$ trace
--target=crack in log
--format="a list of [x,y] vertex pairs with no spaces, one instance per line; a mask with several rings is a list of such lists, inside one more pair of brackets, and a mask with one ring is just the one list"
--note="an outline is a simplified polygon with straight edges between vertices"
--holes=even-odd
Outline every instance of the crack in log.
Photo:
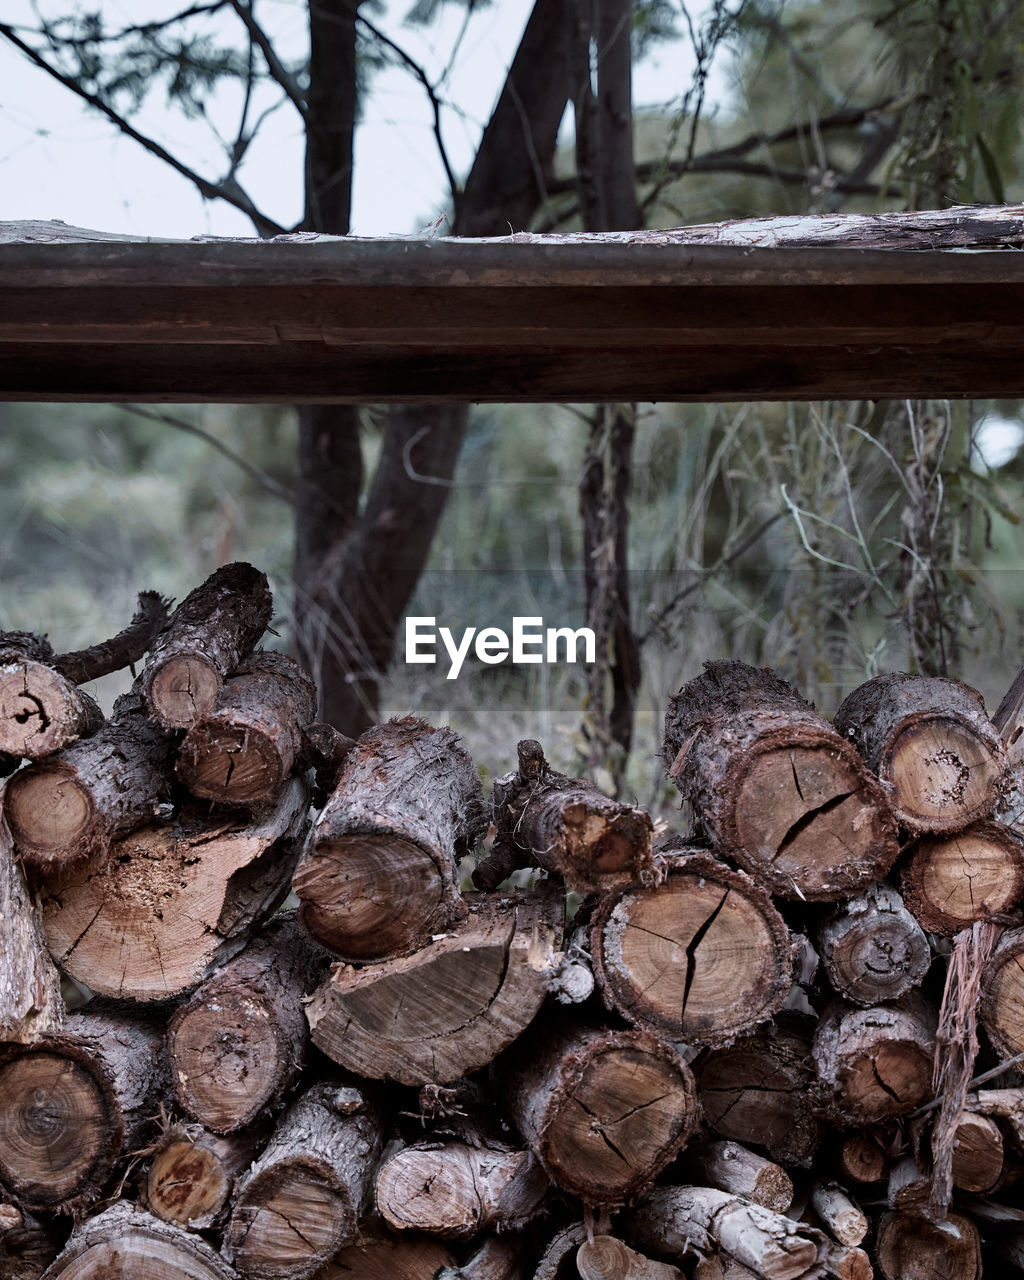
[[790,758],[791,766],[795,788],[801,800],[805,800],[800,783],[795,763],[794,753],[790,752]]
[[[855,794],[855,791],[849,791],[835,796],[821,805],[805,813],[790,826],[772,857],[773,862],[781,856],[803,833],[817,818],[828,814],[838,808],[846,799]],[[846,846],[845,841],[833,831],[829,831]]]
[[879,1073],[877,1063],[875,1059],[871,1058],[871,1063],[872,1071],[876,1081],[880,1088],[896,1102],[902,1105],[903,1100],[897,1092],[886,1083]]
[[613,1153],[617,1155],[628,1168],[633,1168],[632,1164],[606,1133],[603,1126],[605,1122],[584,1102],[576,1095],[572,1095],[573,1099],[592,1120],[590,1131],[597,1134],[605,1143]]
[[696,970],[696,953],[711,927],[722,910],[730,892],[727,888],[722,898],[703,923],[694,933],[686,949],[686,967],[682,1005],[680,1012],[680,1026],[684,1025],[686,1008]]
[[618,1124],[639,1112],[661,1101],[669,1095],[664,1094],[657,1097],[636,1105],[617,1117],[614,1123]]
[[27,710],[15,713],[12,718],[20,725],[26,724],[31,717],[38,716],[40,724],[36,732],[41,734],[50,726],[50,720],[45,711],[42,701],[36,696],[30,693],[26,687],[22,695],[25,699],[35,704],[35,710]]

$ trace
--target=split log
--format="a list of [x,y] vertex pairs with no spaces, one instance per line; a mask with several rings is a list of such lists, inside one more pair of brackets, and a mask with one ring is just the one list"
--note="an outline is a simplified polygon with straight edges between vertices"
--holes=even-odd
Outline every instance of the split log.
[[968,1112],[962,1115],[955,1132],[952,1161],[952,1176],[954,1184],[962,1190],[977,1193],[990,1191],[996,1186],[1003,1172],[1004,1152],[1002,1133],[997,1123],[988,1116]]
[[487,819],[481,786],[473,764],[449,729],[436,729],[409,716],[377,726],[364,733],[348,757],[342,777],[317,822],[294,878],[302,924],[319,943],[340,957],[358,963],[412,953],[451,926],[465,911],[457,886],[458,863],[486,831]]
[[709,1127],[724,1138],[764,1145],[772,1159],[781,1164],[798,1164],[812,1156],[821,1144],[822,1125],[817,1115],[818,1085],[810,1055],[810,1042],[793,1025],[778,1020],[775,1026],[759,1035],[746,1037],[728,1048],[708,1053],[697,1067],[698,1092],[704,1117]]
[[226,1209],[235,1179],[251,1164],[266,1134],[258,1125],[240,1133],[223,1136],[211,1133],[200,1126],[174,1124],[163,1133],[151,1157],[145,1184],[145,1202],[147,1209],[161,1220],[194,1230],[202,1230],[214,1226]]
[[977,1280],[981,1275],[980,1239],[977,1229],[969,1219],[957,1213],[951,1213],[945,1221],[933,1223],[921,1215],[905,1211],[886,1214],[879,1224],[876,1242],[876,1262],[885,1280]]
[[473,872],[473,882],[480,890],[491,891],[518,867],[540,867],[563,879],[573,889],[581,893],[599,893],[614,886],[652,879],[654,870],[651,849],[652,820],[644,810],[612,800],[586,780],[568,777],[550,769],[539,742],[525,739],[518,744],[518,768],[494,782],[493,807],[496,832],[491,854]]
[[591,1205],[614,1204],[639,1193],[680,1152],[695,1128],[698,1115],[692,1072],[673,1048],[641,1031],[615,1031],[539,1020],[494,1067],[516,1127],[539,1157],[552,1182]]
[[369,1195],[372,1175],[381,1147],[381,1119],[360,1089],[334,1084],[317,1084],[305,1092],[285,1112],[267,1146],[236,1186],[232,1211],[224,1236],[224,1254],[248,1280],[307,1280],[342,1247],[355,1239],[358,1220]]
[[217,1134],[242,1129],[283,1096],[306,1062],[309,1032],[302,1001],[326,974],[327,957],[306,938],[293,912],[277,916],[247,949],[221,967],[176,1010],[168,1025],[167,1044],[176,1100],[187,1114]]
[[672,849],[662,855],[666,876],[658,887],[633,886],[604,895],[595,913],[590,942],[595,972],[609,1006],[630,1021],[666,1039],[701,1045],[724,1045],[768,1018],[782,1006],[793,980],[793,952],[787,928],[765,892],[744,873],[730,869],[705,851]]
[[206,806],[183,810],[175,821],[146,826],[115,842],[110,858],[94,857],[47,880],[42,892],[43,928],[50,951],[66,972],[96,992],[113,997],[143,1001],[161,1000],[180,994],[201,982],[216,966],[242,948],[252,931],[275,911],[285,897],[307,824],[308,796],[303,781],[293,778],[284,786],[276,807],[251,826],[234,816],[210,815]]
[[673,1265],[648,1259],[613,1237],[605,1235],[596,1235],[592,1241],[586,1241],[580,1245],[576,1255],[576,1263],[579,1280],[684,1280],[683,1273]]
[[42,1280],[152,1280],[238,1280],[237,1273],[207,1244],[197,1236],[156,1218],[127,1201],[121,1201],[80,1225],[72,1235],[66,1248],[44,1274]]
[[260,651],[247,658],[227,677],[214,711],[191,726],[177,752],[176,773],[193,795],[229,804],[251,805],[265,803],[277,793],[305,748],[304,731],[315,719],[317,696],[315,684],[297,662],[281,653]]
[[710,1142],[688,1151],[685,1156],[687,1171],[692,1173],[695,1184],[709,1186],[738,1195],[774,1212],[785,1213],[793,1203],[794,1191],[792,1179],[781,1166],[732,1141],[724,1140]]
[[265,574],[241,561],[221,567],[184,599],[152,646],[140,684],[151,715],[166,728],[187,728],[212,713],[219,699],[225,678],[255,648],[270,622],[273,602]]
[[908,1113],[931,1096],[932,1062],[934,1052],[935,1016],[922,1002],[908,998],[898,1004],[867,1009],[834,1008],[825,1015],[814,1034],[813,1055],[820,1079],[831,1092],[833,1112],[846,1123],[869,1124]]
[[564,918],[564,893],[547,885],[534,893],[485,898],[471,904],[469,918],[455,930],[411,956],[363,967],[337,966],[306,1006],[313,1042],[337,1063],[366,1077],[417,1085],[448,1083],[489,1063],[525,1029],[542,1005],[548,981],[555,971]]
[[549,1189],[548,1178],[533,1153],[503,1145],[474,1146],[456,1142],[425,1142],[403,1148],[382,1162],[375,1179],[376,1208],[388,1225],[397,1230],[418,1230],[449,1239],[467,1238],[487,1230],[517,1229],[534,1217]]
[[694,1252],[723,1251],[767,1280],[797,1280],[811,1272],[820,1274],[819,1264],[827,1252],[827,1243],[823,1233],[717,1189],[698,1187],[658,1187],[651,1191],[623,1219],[623,1234],[640,1248],[659,1257],[681,1258]]
[[977,921],[1006,912],[1024,899],[1024,847],[1008,827],[996,822],[981,822],[953,835],[925,835],[917,841],[902,872],[901,886],[907,905],[924,928],[931,932],[951,936]]
[[811,1201],[815,1211],[825,1227],[842,1245],[859,1246],[866,1236],[869,1225],[868,1219],[857,1205],[842,1188],[835,1183],[816,1183],[812,1191]]
[[0,919],[3,929],[3,945],[0,949],[0,1041],[28,1043],[43,1035],[60,1030],[64,1019],[64,1004],[61,994],[60,977],[46,949],[38,908],[27,885],[22,865],[15,856],[9,833],[0,813]]
[[898,852],[895,826],[882,790],[853,747],[785,683],[772,673],[737,662],[711,662],[671,700],[665,721],[664,760],[670,776],[692,805],[717,847],[778,895],[788,898],[829,901],[858,891],[887,872]]
[[998,1053],[1006,1059],[1024,1051],[1024,927],[1005,930],[983,971],[981,982],[982,994],[979,1012],[980,1019]]
[[820,927],[817,934],[818,951],[834,990],[847,1001],[865,1006],[899,999],[921,983],[930,966],[931,952],[924,932],[895,891],[884,883],[876,882],[859,895],[841,905]]
[[872,678],[853,692],[840,707],[835,720],[836,729],[853,743],[888,791],[897,820],[913,833],[958,831],[992,814],[1007,765],[1001,737],[985,713],[984,700],[976,690],[954,679],[893,673]]
[[61,1251],[63,1242],[59,1233],[52,1224],[40,1220],[11,1204],[0,1204],[0,1274],[7,1280],[38,1280]]
[[461,1277],[449,1246],[442,1241],[423,1236],[406,1235],[401,1237],[385,1233],[374,1226],[368,1229],[366,1222],[360,1224],[358,1242],[342,1247],[315,1275],[313,1280],[437,1280],[450,1273],[453,1277]]
[[16,1204],[31,1211],[79,1212],[97,1199],[120,1154],[134,1146],[156,1111],[156,1098],[166,1085],[161,1036],[153,1027],[109,1010],[70,1014],[63,1034],[46,1037],[29,1046],[0,1045],[0,1186]]

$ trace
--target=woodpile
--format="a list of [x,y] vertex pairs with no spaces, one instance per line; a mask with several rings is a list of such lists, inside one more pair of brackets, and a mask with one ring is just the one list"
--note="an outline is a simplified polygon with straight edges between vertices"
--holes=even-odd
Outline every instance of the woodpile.
[[[1015,784],[1004,744],[1019,735],[1017,697],[989,721],[977,694],[953,680],[880,676],[850,695],[831,724],[770,670],[713,662],[669,702],[664,767],[685,801],[679,833],[660,836],[648,814],[550,768],[538,742],[520,742],[516,764],[485,799],[476,768],[453,732],[407,717],[373,727],[354,744],[316,720],[316,688],[288,657],[256,648],[272,616],[267,579],[249,565],[228,565],[173,611],[150,592],[127,630],[94,650],[60,656],[38,635],[0,633],[0,749],[6,781],[0,830],[0,1276],[5,1280],[526,1280],[818,1280],[966,1280],[1024,1270],[1024,914],[1024,846],[1005,799]],[[78,685],[147,655],[141,674],[107,719]]]

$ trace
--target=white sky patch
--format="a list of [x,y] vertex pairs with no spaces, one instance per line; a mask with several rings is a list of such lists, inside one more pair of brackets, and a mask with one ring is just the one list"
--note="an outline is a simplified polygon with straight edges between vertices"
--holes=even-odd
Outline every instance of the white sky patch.
[[971,468],[977,473],[997,470],[1012,461],[1024,446],[1024,422],[1016,418],[1008,418],[995,412],[982,417],[974,427],[971,451]]

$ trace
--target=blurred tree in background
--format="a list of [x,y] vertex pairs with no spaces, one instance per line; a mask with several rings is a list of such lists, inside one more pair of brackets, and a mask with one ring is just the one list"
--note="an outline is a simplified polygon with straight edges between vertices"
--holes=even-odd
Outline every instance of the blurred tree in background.
[[[709,657],[730,654],[777,667],[830,712],[844,691],[874,670],[898,667],[962,675],[996,698],[1020,661],[1024,587],[1006,567],[1019,562],[1016,524],[1024,476],[1019,405],[852,404],[573,408],[309,409],[297,415],[266,411],[3,408],[1,487],[10,520],[0,547],[5,626],[96,626],[95,604],[147,585],[180,595],[220,560],[237,555],[267,566],[280,595],[294,569],[294,643],[324,683],[329,717],[351,730],[378,713],[377,688],[404,612],[437,613],[451,626],[505,624],[512,613],[547,613],[577,623],[603,609],[609,662],[598,670],[493,667],[446,685],[443,669],[393,665],[383,706],[451,720],[490,767],[502,768],[515,735],[548,737],[555,760],[582,759],[628,789],[651,772],[664,697]],[[449,163],[451,227],[458,234],[690,223],[761,214],[847,212],[1021,199],[1020,114],[1013,97],[1024,55],[1024,18],[1013,0],[914,0],[828,4],[716,0],[700,14],[668,0],[623,4],[538,0],[468,175],[461,182]],[[261,236],[287,229],[252,203],[243,186],[244,160],[271,92],[302,121],[307,156],[305,229],[347,230],[353,127],[376,66],[402,64],[422,89],[445,156],[439,106],[446,90],[377,27],[373,5],[320,0],[309,7],[310,45],[300,54],[279,55],[250,0],[211,0],[165,22],[116,28],[84,8],[26,30],[0,25],[0,37],[11,39],[124,129],[157,83],[167,87],[169,109],[201,122],[227,80],[239,87],[244,108],[219,181],[185,170],[182,178],[245,211]],[[694,68],[665,109],[629,120],[629,54],[687,46]],[[731,88],[710,102],[709,81],[714,64],[730,66]],[[567,103],[574,104],[575,147],[555,146]],[[410,18],[430,23],[441,5],[420,0]],[[629,771],[624,769],[635,718],[639,730]],[[493,742],[495,707],[502,708],[502,742]],[[612,549],[594,574],[596,546]],[[480,4],[464,0],[467,25]]]

